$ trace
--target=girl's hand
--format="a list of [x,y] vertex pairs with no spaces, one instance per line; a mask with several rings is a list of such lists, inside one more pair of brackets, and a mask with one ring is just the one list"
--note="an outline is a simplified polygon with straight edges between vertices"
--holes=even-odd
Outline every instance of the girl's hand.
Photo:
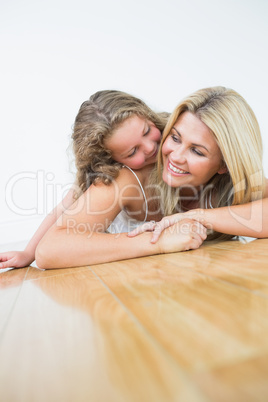
[[158,240],[162,232],[167,228],[184,219],[185,219],[185,215],[183,213],[179,213],[166,217],[162,218],[162,220],[158,222],[153,221],[149,222],[147,222],[128,233],[129,238],[130,237],[134,237],[144,232],[149,231],[153,232],[151,240],[151,243],[156,243]]
[[169,253],[188,250],[193,249],[199,248],[207,236],[207,229],[200,223],[190,219],[185,219],[180,222],[178,222],[164,230],[158,242],[159,246],[160,253]]
[[28,253],[24,251],[12,251],[8,252],[0,253],[0,270],[4,268],[19,268],[23,267],[28,266],[33,262],[32,256]]

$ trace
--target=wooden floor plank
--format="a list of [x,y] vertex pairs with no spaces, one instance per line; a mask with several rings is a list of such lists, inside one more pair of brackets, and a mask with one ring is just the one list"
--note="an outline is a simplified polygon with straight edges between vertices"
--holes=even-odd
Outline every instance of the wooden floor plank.
[[230,250],[249,255],[251,258],[257,255],[268,256],[268,248],[267,239],[262,239],[244,238],[243,237],[229,241],[219,241],[205,242],[202,246],[202,248],[215,248],[223,250],[227,249]]
[[41,279],[32,280],[24,283],[4,336],[0,344],[0,383],[1,401],[80,401],[120,402],[167,401],[189,400],[194,401],[206,401],[199,389],[175,361],[143,328],[128,311],[96,277],[88,270],[74,270],[65,275],[45,276]]
[[180,266],[186,269],[190,269],[208,276],[217,278],[259,293],[268,298],[268,261],[264,261],[262,256],[255,256],[251,258],[235,251],[231,251],[226,249],[222,250],[215,248],[194,250],[194,253],[170,254],[163,257],[167,264],[168,261],[177,266]]
[[26,281],[40,279],[46,278],[54,276],[58,276],[71,274],[74,272],[74,268],[77,273],[89,269],[86,267],[79,267],[73,268],[57,269],[45,270],[39,269],[35,267],[30,266],[25,279]]
[[238,364],[230,365],[205,373],[199,373],[194,376],[193,377],[210,400],[221,402],[235,402],[239,401],[248,402],[267,402],[268,388],[268,355],[266,354],[248,360],[239,362]]
[[266,351],[268,347],[268,299],[259,297],[254,294],[234,285],[208,277],[187,269],[171,264],[168,256],[152,257],[141,261],[133,260],[90,267],[95,272],[138,319],[178,361],[187,371],[191,372],[233,363],[256,355],[262,350]]
[[22,268],[24,269],[11,270],[4,273],[1,273],[0,278],[0,342],[7,324],[20,292],[21,288],[26,277],[27,276],[28,268]]

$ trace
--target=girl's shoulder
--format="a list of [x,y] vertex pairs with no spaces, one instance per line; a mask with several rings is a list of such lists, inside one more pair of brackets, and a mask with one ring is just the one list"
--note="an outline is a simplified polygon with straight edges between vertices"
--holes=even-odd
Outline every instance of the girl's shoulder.
[[138,183],[139,184],[144,185],[144,184],[148,177],[151,171],[151,167],[148,168],[147,166],[141,169],[137,170],[132,169],[126,166],[123,166],[119,173],[119,174],[116,180],[119,182],[125,183],[126,182],[130,184]]
[[123,165],[116,178],[113,179],[110,184],[105,184],[101,181],[96,182],[87,189],[85,193],[90,192],[97,190],[99,193],[103,193],[104,196],[108,196],[108,194],[113,194],[113,196],[119,199],[123,196],[122,195],[130,197],[135,197],[137,193],[137,189],[139,190],[142,185],[143,188],[145,177],[145,172],[142,171],[142,169],[136,171],[129,168]]
[[147,180],[150,170],[143,168],[138,170],[134,170],[124,166],[121,170],[119,175],[116,180],[116,185],[117,185],[122,198],[127,201],[129,208],[133,203],[135,204],[138,200],[143,202],[146,197],[146,188],[145,184]]

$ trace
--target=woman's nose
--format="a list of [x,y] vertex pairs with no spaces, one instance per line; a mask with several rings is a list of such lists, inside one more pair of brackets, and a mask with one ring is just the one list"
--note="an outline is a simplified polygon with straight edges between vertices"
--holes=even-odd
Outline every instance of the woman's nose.
[[172,155],[172,159],[175,161],[173,162],[177,162],[181,164],[182,164],[186,162],[186,158],[185,151],[182,146],[178,147],[175,147],[177,148],[173,150]]

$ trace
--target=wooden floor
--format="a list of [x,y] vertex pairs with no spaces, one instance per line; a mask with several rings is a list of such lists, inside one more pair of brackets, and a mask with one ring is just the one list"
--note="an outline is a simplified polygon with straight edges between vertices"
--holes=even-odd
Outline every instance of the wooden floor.
[[202,401],[268,402],[268,239],[252,241],[248,243],[237,241],[206,244],[196,251],[150,257],[80,268],[42,271],[32,267],[0,273],[0,400],[4,402],[96,402],[163,402],[174,401],[187,402]]

